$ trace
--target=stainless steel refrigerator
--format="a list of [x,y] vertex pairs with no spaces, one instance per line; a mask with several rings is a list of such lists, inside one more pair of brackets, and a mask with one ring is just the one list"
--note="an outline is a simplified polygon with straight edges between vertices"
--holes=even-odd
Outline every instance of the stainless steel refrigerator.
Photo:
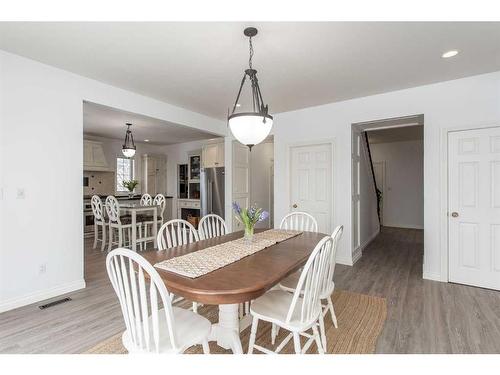
[[202,168],[200,178],[201,200],[201,215],[204,216],[208,214],[216,214],[225,219],[225,176],[224,167],[217,167],[215,168]]

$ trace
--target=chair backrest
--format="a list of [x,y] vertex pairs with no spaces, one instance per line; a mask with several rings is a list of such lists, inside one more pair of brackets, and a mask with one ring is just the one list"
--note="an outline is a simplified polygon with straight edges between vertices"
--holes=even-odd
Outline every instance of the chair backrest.
[[198,226],[198,230],[200,235],[200,239],[207,239],[224,235],[228,232],[227,226],[223,218],[214,214],[210,214],[203,217],[200,221]]
[[316,219],[311,215],[305,212],[301,212],[297,211],[298,212],[292,212],[286,215],[282,220],[280,224],[280,229],[292,230],[303,231],[318,232],[318,225]]
[[160,210],[159,214],[161,218],[162,222],[163,222],[164,217],[164,213],[166,205],[166,200],[165,196],[161,194],[157,194],[154,199],[153,202],[153,204],[160,206]]
[[199,237],[197,232],[195,228],[188,222],[184,220],[179,219],[175,219],[167,222],[162,225],[159,230],[157,236],[158,250],[164,250],[169,248],[183,245],[199,241]]
[[321,296],[329,296],[333,292],[334,284],[333,279],[336,262],[336,256],[338,248],[338,242],[342,236],[343,230],[343,226],[340,225],[336,227],[331,236],[333,243],[333,250],[331,255],[330,264],[322,287]]
[[[160,346],[160,335],[168,334],[172,348],[176,350],[176,340],[174,326],[174,322],[170,297],[163,281],[153,266],[140,255],[128,249],[119,248],[112,251],[107,255],[106,262],[107,271],[113,287],[118,297],[129,338],[138,351],[159,352]],[[160,332],[159,325],[160,314],[165,314],[166,328]],[[146,285],[145,274],[148,274],[150,281],[148,289]],[[163,312],[158,302],[158,294],[163,307]]]
[[330,265],[333,249],[333,240],[330,236],[326,236],[318,243],[309,258],[302,271],[286,318],[287,323],[291,321],[292,317],[296,317],[303,323],[308,323],[316,320],[321,312],[321,290]]
[[91,199],[91,203],[92,211],[94,216],[94,220],[97,221],[104,222],[104,213],[103,211],[104,209],[102,201],[100,197],[96,195],[93,195]]
[[150,205],[152,204],[152,198],[150,194],[149,194],[146,193],[141,196],[140,203],[141,206]]
[[105,204],[106,212],[111,223],[120,223],[120,207],[117,199],[113,196],[108,196],[105,201]]

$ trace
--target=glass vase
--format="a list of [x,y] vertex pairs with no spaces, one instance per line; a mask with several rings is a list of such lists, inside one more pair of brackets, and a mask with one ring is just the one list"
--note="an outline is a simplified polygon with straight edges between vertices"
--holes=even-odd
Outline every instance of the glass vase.
[[247,242],[250,243],[252,242],[254,234],[254,226],[246,226],[245,228],[244,237]]

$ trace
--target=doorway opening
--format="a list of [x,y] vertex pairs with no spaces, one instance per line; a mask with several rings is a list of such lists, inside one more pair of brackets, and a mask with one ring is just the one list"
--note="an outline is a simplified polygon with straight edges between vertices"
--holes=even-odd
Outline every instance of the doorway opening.
[[424,123],[423,115],[388,119],[352,124],[352,224],[353,263],[357,261],[362,255],[363,250],[381,231],[394,229],[423,230],[424,212],[423,190],[424,191],[423,169],[424,149],[423,145]]
[[[125,247],[141,252],[155,249],[155,240],[158,229],[162,224],[173,219],[185,219],[195,226],[201,216],[201,208],[204,202],[200,193],[202,183],[201,170],[205,167],[224,167],[223,138],[208,132],[187,127],[183,125],[95,103],[83,101],[83,145],[82,188],[83,210],[84,274],[88,286],[101,277],[107,251],[119,247]],[[127,156],[122,151],[127,123],[130,123],[137,152]],[[107,197],[114,197],[121,222],[115,221],[112,230],[106,207]],[[137,215],[137,206],[148,206],[152,208]],[[154,225],[153,206],[157,206],[157,229]],[[135,234],[132,228],[132,213],[135,209],[136,217]],[[141,197],[151,198],[141,203]]]

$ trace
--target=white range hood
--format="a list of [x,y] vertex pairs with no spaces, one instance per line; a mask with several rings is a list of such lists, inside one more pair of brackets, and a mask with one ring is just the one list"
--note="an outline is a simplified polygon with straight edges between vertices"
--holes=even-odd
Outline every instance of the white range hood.
[[103,147],[101,142],[94,141],[84,140],[84,165],[83,167],[84,171],[101,171],[112,172],[108,164],[105,156]]

